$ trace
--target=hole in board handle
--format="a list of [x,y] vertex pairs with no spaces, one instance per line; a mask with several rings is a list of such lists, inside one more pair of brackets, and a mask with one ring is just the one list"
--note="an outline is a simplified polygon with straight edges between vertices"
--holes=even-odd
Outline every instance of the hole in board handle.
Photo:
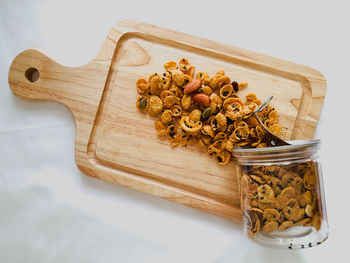
[[38,70],[36,68],[32,67],[29,68],[25,71],[25,75],[26,79],[33,83],[34,82],[35,82],[39,79],[39,75],[40,75]]

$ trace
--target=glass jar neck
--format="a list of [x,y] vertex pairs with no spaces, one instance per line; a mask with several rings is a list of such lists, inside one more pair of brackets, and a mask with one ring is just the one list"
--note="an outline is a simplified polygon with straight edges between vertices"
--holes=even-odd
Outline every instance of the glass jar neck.
[[318,157],[318,140],[316,143],[304,145],[305,144],[276,147],[267,148],[259,149],[238,149],[233,151],[233,155],[237,163],[241,165],[257,164],[278,163],[300,162],[312,160],[316,160]]

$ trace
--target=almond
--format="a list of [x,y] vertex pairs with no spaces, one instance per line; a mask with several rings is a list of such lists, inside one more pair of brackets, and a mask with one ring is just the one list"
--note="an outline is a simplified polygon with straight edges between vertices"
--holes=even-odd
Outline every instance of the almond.
[[187,84],[184,89],[184,93],[190,93],[199,89],[201,85],[201,80],[196,80],[198,79],[194,80]]
[[204,94],[196,94],[193,96],[193,100],[200,104],[206,106],[207,108],[210,104],[210,100],[209,96],[208,96]]

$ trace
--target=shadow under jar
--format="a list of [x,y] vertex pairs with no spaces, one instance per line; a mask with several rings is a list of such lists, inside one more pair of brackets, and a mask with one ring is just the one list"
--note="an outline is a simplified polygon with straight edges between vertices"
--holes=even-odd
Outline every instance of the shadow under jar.
[[291,145],[274,147],[250,149],[237,148],[232,152],[237,161],[237,176],[240,192],[244,231],[252,240],[264,246],[282,249],[297,249],[311,247],[321,244],[328,238],[328,226],[321,167],[317,155],[320,140],[302,140],[298,141],[290,141]]

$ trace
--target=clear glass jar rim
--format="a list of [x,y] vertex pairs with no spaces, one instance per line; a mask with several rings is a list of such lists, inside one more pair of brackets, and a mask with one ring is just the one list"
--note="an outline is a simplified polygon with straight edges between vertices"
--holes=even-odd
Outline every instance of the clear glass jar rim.
[[309,140],[294,140],[288,141],[286,142],[291,143],[291,145],[279,146],[274,147],[256,148],[235,148],[232,150],[233,154],[238,153],[238,154],[243,153],[253,153],[251,154],[257,153],[255,154],[264,153],[275,153],[286,152],[300,149],[305,148],[309,148],[318,146],[320,142],[320,140],[316,139],[311,139]]

